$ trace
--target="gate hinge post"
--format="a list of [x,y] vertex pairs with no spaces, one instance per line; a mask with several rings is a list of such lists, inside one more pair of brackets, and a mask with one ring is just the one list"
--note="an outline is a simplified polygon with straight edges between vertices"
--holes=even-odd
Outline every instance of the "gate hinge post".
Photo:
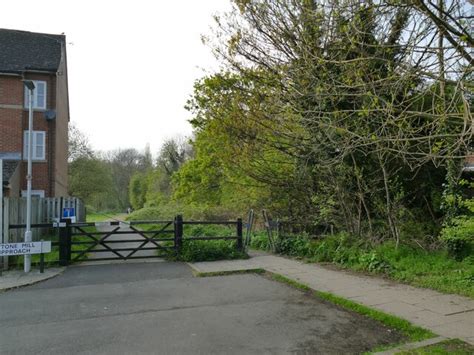
[[238,218],[237,221],[237,250],[240,252],[244,251],[243,250],[243,225],[242,218]]
[[183,232],[183,216],[178,214],[175,218],[175,249],[177,254],[179,254],[181,250],[182,246]]
[[66,225],[59,228],[59,264],[62,266],[68,266],[70,262],[71,258],[71,229],[70,225],[71,219],[61,219],[60,222]]

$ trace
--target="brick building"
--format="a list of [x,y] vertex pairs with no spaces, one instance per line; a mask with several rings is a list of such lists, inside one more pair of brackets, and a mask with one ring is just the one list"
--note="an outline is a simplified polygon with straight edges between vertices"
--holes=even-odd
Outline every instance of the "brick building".
[[22,80],[33,80],[35,84],[33,99],[34,114],[33,119],[33,174],[32,187],[34,195],[45,197],[67,196],[67,160],[69,109],[65,36],[4,29],[0,29],[0,158],[4,161],[3,177],[5,194],[12,197],[21,195],[26,191],[28,108],[28,93]]

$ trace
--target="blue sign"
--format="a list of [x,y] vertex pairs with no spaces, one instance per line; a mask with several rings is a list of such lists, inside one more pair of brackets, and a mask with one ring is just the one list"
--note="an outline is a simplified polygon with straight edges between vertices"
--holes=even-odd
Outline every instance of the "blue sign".
[[63,212],[62,217],[65,218],[69,218],[74,217],[76,216],[75,212],[75,208],[63,208]]

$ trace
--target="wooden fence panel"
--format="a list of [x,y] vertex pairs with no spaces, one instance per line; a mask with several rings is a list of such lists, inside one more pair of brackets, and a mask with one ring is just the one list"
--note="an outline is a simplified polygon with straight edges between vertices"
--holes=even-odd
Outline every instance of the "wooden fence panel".
[[[42,198],[34,197],[32,200],[32,213],[31,224],[50,223],[61,218],[63,208],[76,207],[76,222],[85,222],[85,210],[83,202],[79,199],[74,197],[62,198]],[[26,224],[26,209],[27,201],[24,196],[19,198],[4,198],[4,211],[3,226],[4,232],[8,239],[11,243],[23,241],[24,235],[24,229],[17,229],[11,230],[7,227],[12,224]],[[34,228],[32,232],[33,241],[39,239],[42,232],[39,228]]]

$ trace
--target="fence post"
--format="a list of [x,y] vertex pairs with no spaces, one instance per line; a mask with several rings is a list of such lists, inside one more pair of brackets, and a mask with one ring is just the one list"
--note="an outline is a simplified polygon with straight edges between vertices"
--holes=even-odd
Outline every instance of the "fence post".
[[238,218],[237,221],[237,250],[241,252],[243,251],[243,227],[242,218]]
[[[40,256],[40,273],[44,273],[44,253],[41,253]],[[45,240],[41,239],[41,243],[45,242],[43,241]]]
[[[9,228],[10,218],[9,220],[10,214],[10,198],[5,198],[4,196],[3,201],[4,205],[3,206],[3,224],[0,228],[3,228],[3,243],[9,243],[10,241],[10,232]],[[2,264],[1,266],[3,270],[8,270],[9,263],[8,262],[8,256],[2,256]]]
[[67,224],[63,227],[60,227],[59,232],[59,264],[62,266],[67,266],[71,259],[71,234],[70,219],[60,219],[60,222]]
[[179,254],[181,250],[182,246],[183,230],[183,219],[182,215],[177,215],[175,218],[175,239],[174,241],[177,254]]

